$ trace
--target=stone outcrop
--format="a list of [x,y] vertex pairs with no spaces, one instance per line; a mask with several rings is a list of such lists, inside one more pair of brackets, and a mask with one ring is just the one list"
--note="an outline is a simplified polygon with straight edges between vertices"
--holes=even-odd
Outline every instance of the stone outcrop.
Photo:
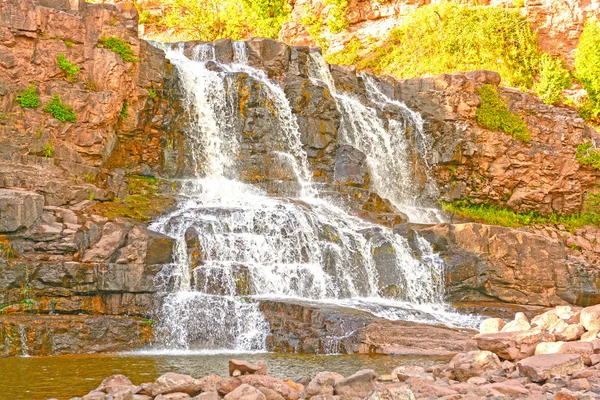
[[468,223],[466,224],[441,224],[417,230],[418,234],[426,238],[443,257],[446,267],[445,275],[448,299],[452,301],[483,301],[495,299],[510,303],[552,306],[567,303],[585,305],[598,303],[598,288],[600,277],[593,268],[582,268],[570,258],[563,242],[540,234],[504,227]]
[[441,326],[429,326],[423,330],[423,325],[405,321],[391,321],[375,317],[371,313],[354,309],[298,302],[272,301],[260,301],[260,308],[271,328],[271,332],[267,340],[267,347],[270,351],[312,354],[329,354],[333,353],[352,354],[426,355],[452,355],[466,350],[470,336],[468,331],[448,328]]

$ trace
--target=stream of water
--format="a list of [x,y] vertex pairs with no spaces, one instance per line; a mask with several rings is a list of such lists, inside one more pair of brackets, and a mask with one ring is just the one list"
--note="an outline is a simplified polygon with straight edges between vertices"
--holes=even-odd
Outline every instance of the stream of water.
[[[157,220],[150,228],[177,239],[176,262],[163,271],[162,281],[164,296],[162,308],[158,311],[157,350],[177,351],[197,349],[247,351],[264,351],[269,329],[255,299],[303,299],[365,310],[387,318],[464,326],[472,323],[471,319],[455,312],[444,303],[443,263],[425,239],[416,238],[417,255],[406,239],[387,228],[351,216],[346,210],[319,196],[313,184],[297,121],[281,86],[270,80],[264,72],[248,65],[245,42],[235,43],[235,58],[232,64],[219,64],[215,59],[211,44],[198,45],[189,59],[180,48],[168,48],[167,56],[177,69],[184,92],[184,104],[191,121],[187,130],[187,148],[194,162],[194,175],[180,182],[181,199],[176,211]],[[334,92],[344,118],[342,139],[367,154],[376,192],[388,198],[414,221],[439,221],[442,217],[437,210],[424,207],[411,179],[407,130],[422,136],[420,116],[386,97],[367,79],[369,96],[374,103],[389,103],[402,110],[405,120],[393,122],[389,131],[373,109],[366,107],[352,96],[335,92],[330,75],[323,70],[321,59],[315,58],[315,79],[321,79]],[[273,108],[277,128],[270,145],[293,173],[299,189],[297,197],[271,197],[258,187],[243,182],[238,155],[242,146],[239,95],[233,88],[242,73],[259,84]],[[187,247],[195,241],[199,244],[202,261],[195,266],[193,252]],[[398,289],[394,299],[382,297],[382,280],[387,286]],[[385,260],[376,255],[388,248]]]

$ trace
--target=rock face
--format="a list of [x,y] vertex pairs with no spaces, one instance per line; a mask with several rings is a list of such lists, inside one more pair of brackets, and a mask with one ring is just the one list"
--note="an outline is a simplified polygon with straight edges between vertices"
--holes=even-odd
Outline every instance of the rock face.
[[41,215],[44,204],[44,197],[36,193],[14,190],[0,189],[0,232],[12,232],[22,228],[28,229]]
[[545,355],[538,355],[519,362],[517,365],[520,373],[528,377],[535,382],[539,382],[547,380],[554,376],[560,375],[561,376],[567,375],[579,370],[583,369],[583,362],[581,356],[573,354],[549,354]]
[[453,301],[483,301],[495,299],[510,303],[551,306],[568,303],[586,305],[597,301],[597,288],[600,281],[595,270],[579,269],[574,266],[562,242],[539,234],[503,227],[469,223],[467,224],[442,224],[418,230],[419,234],[426,238],[443,257],[447,267],[445,278],[448,290],[447,297]]

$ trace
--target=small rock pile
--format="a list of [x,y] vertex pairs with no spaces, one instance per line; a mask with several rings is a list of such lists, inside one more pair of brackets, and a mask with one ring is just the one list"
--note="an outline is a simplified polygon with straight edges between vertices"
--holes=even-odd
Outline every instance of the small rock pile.
[[357,400],[470,399],[592,400],[600,398],[600,305],[581,309],[559,306],[529,320],[523,313],[517,313],[513,321],[507,323],[499,318],[488,319],[481,323],[480,332],[471,343],[473,350],[455,355],[449,363],[425,368],[418,366],[403,366],[395,368],[391,374],[379,376],[372,370],[366,369],[347,377],[335,372],[320,372],[315,377],[286,380],[268,376],[266,363],[260,361],[254,364],[241,360],[230,360],[229,365],[230,377],[208,376],[197,379],[190,376],[170,372],[160,377],[154,382],[136,386],[124,375],[116,375],[105,379],[99,387],[83,397],[70,400],[182,400],[187,399],[210,400]]

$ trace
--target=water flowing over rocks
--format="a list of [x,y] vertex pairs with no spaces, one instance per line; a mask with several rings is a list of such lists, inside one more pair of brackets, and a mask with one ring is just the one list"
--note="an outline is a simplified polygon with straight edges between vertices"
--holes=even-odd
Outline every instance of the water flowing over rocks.
[[[598,229],[590,226],[573,233],[559,227],[516,229],[469,223],[449,223],[435,201],[469,198],[526,212],[581,212],[584,198],[600,181],[598,172],[579,164],[574,156],[577,145],[598,136],[569,109],[547,106],[525,93],[498,87],[512,110],[524,116],[534,138],[530,144],[519,143],[502,133],[481,129],[473,121],[480,98],[474,91],[483,84],[500,85],[499,75],[486,71],[398,81],[325,64],[318,49],[295,47],[269,39],[153,44],[138,39],[136,9],[130,4],[107,5],[56,1],[11,0],[0,3],[0,329],[0,354],[9,356],[118,351],[147,347],[186,350],[197,348],[310,353],[453,355],[479,347],[509,361],[527,359],[547,342],[565,342],[539,352],[578,353],[586,364],[597,364],[597,309],[584,309],[578,316],[559,309],[540,320],[489,323],[473,343],[469,329],[481,321],[458,313],[449,302],[514,303],[528,306],[587,305],[598,304]],[[315,395],[370,398],[411,398],[410,387],[420,398],[475,393],[512,395],[528,390],[505,364],[496,369],[495,358],[470,353],[438,371],[445,385],[431,384],[439,376],[418,374],[382,387],[369,370],[352,377],[326,376],[306,389]],[[305,388],[267,376],[261,366],[237,363],[230,378],[198,379],[170,375],[142,389],[129,384],[102,387],[86,398],[221,398],[300,399]],[[56,93],[76,112],[76,123],[62,123],[38,109],[22,109],[14,99],[32,80],[43,105]],[[115,36],[130,46],[136,61],[128,62],[100,44],[101,38]],[[75,79],[67,79],[55,62],[59,53],[81,68]],[[457,372],[467,382],[453,383]],[[483,374],[486,382],[468,383]]]

